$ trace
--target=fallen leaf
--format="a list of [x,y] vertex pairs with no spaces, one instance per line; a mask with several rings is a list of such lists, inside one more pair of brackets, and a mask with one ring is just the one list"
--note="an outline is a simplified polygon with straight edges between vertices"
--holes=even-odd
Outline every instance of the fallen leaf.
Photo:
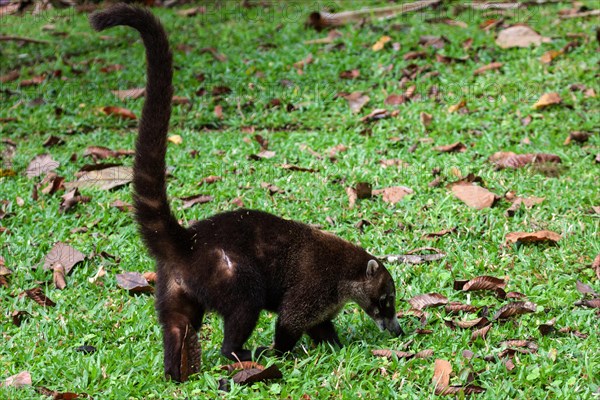
[[358,199],[367,199],[371,198],[373,193],[371,184],[367,182],[361,182],[357,183],[355,188],[356,194]]
[[500,69],[504,64],[500,62],[493,62],[489,64],[488,64],[476,69],[473,73],[475,75],[480,75],[488,71]]
[[342,36],[342,33],[336,30],[333,30],[329,31],[326,37],[322,38],[305,41],[304,44],[327,44],[332,43],[338,38]]
[[311,64],[314,60],[313,56],[310,52],[304,59],[297,62],[292,65],[298,70],[303,70],[306,65]]
[[148,282],[141,273],[137,272],[124,272],[126,273],[116,275],[117,285],[122,288],[127,290],[131,293],[152,293],[154,290],[152,286],[150,286]]
[[563,50],[550,50],[546,52],[540,57],[540,61],[545,64],[550,64],[554,59],[563,54]]
[[471,341],[475,341],[478,337],[479,338],[485,339],[486,336],[490,329],[491,329],[492,325],[490,324],[474,331],[473,332],[471,336]]
[[492,276],[479,276],[470,280],[463,286],[462,291],[488,290],[492,290],[503,289],[506,287],[506,282],[502,279],[497,278]]
[[86,203],[92,200],[89,196],[83,196],[79,194],[78,188],[74,188],[66,193],[62,197],[61,195],[62,200],[58,210],[61,212],[65,212],[69,210],[76,205],[80,203]]
[[273,151],[267,150],[263,150],[259,152],[260,153],[250,155],[249,158],[256,161],[263,159],[269,159],[275,157],[276,153]]
[[389,117],[391,115],[389,111],[385,109],[376,109],[372,111],[372,112],[365,116],[360,119],[361,122],[367,122],[381,119]]
[[153,284],[151,283],[156,283],[157,276],[156,272],[151,271],[149,272],[145,272],[142,274],[145,279],[146,279],[148,283]]
[[471,320],[467,320],[449,321],[453,326],[459,327],[463,329],[470,329],[474,327],[478,327],[478,328],[489,325],[489,320],[485,317],[479,317],[481,318],[476,318]]
[[281,164],[280,167],[284,169],[292,171],[307,172],[313,173],[318,172],[318,171],[319,170],[310,168],[302,167],[296,165],[290,164]]
[[348,70],[342,71],[339,75],[340,78],[343,79],[355,79],[359,77],[360,75],[360,70],[356,69],[351,69],[353,70]]
[[206,11],[206,7],[202,6],[198,7],[196,7],[188,8],[180,10],[177,11],[177,15],[179,15],[183,17],[191,17],[196,16],[200,14],[205,14],[207,10]]
[[423,239],[433,239],[444,236],[448,234],[456,232],[456,227],[447,229],[435,232],[427,233],[423,235],[422,236]]
[[542,95],[539,99],[532,107],[537,110],[540,109],[545,108],[552,105],[561,104],[562,100],[559,94],[555,92],[550,92]]
[[48,137],[43,144],[43,147],[47,147],[46,148],[64,144],[65,142],[62,138],[52,135]]
[[13,70],[4,75],[0,76],[0,83],[4,83],[11,82],[19,78],[20,76],[20,71],[18,70]]
[[239,372],[233,376],[233,382],[240,384],[251,384],[257,382],[263,382],[269,380],[277,379],[281,379],[283,376],[281,372],[276,365],[272,365],[265,369],[261,369],[255,368],[243,370]]
[[404,103],[407,101],[407,97],[405,95],[401,94],[391,94],[385,99],[384,104],[386,105],[390,105],[394,106],[395,105],[399,105]]
[[66,286],[65,272],[65,268],[62,264],[58,263],[55,263],[52,268],[53,272],[53,282],[56,288],[60,290],[63,290]]
[[578,280],[576,282],[576,288],[580,293],[584,295],[589,294],[593,296],[597,296],[597,294],[590,285],[585,284]]
[[358,200],[357,194],[355,189],[351,187],[348,187],[345,189],[348,197],[349,203],[349,207],[350,209],[354,208],[357,198]]
[[492,319],[494,320],[503,319],[507,319],[510,317],[527,313],[532,313],[536,312],[537,305],[531,302],[511,302],[500,308],[494,315]]
[[540,231],[532,232],[511,232],[507,234],[505,239],[507,244],[510,243],[524,244],[529,243],[541,243],[548,242],[553,244],[557,242],[561,239],[561,235],[557,233],[551,231],[545,230]]
[[451,189],[453,194],[467,205],[473,208],[481,210],[485,208],[492,207],[498,198],[495,194],[480,186],[470,183],[460,183],[458,184],[452,184]]
[[145,88],[131,88],[133,89],[117,90],[111,90],[111,92],[121,100],[133,99],[137,99],[143,97],[145,94]]
[[0,385],[0,387],[8,387],[21,388],[25,386],[29,386],[32,385],[32,379],[30,374],[28,371],[24,371],[9,377],[4,380]]
[[252,361],[240,361],[242,362],[238,362],[231,364],[221,366],[220,369],[228,372],[231,373],[237,370],[256,369],[263,370],[266,368],[260,364],[257,363]]
[[271,184],[267,182],[261,182],[261,185],[260,183],[261,188],[268,189],[270,195],[272,196],[275,194],[280,194],[285,193],[284,190],[273,184]]
[[117,158],[123,156],[131,156],[135,154],[135,150],[126,150],[122,149],[116,150],[112,150],[106,147],[100,146],[90,146],[85,149],[83,157],[89,156],[96,160],[102,160],[108,158]]
[[121,118],[134,120],[137,119],[137,118],[133,112],[128,109],[122,108],[123,107],[111,106],[106,106],[101,108],[101,111],[105,114],[109,116],[113,116]]
[[522,24],[509,27],[499,32],[495,43],[502,48],[523,47],[528,47],[533,44],[537,46],[542,43],[546,43],[552,41],[549,38],[543,37],[528,26]]
[[130,204],[122,201],[123,200],[117,199],[110,204],[111,207],[114,207],[120,210],[120,211],[129,212],[133,211],[134,209],[133,205]]
[[214,109],[214,113],[215,115],[218,119],[223,119],[223,110],[222,105],[216,105]]
[[182,208],[185,209],[192,207],[194,205],[198,204],[202,204],[210,202],[214,200],[214,196],[200,194],[181,198],[179,199],[183,200],[183,204]]
[[80,352],[84,354],[92,354],[96,352],[97,350],[94,346],[88,345],[85,345],[75,348],[75,351]]
[[370,99],[368,95],[363,95],[362,92],[354,92],[344,97],[348,102],[350,108],[353,113],[358,113],[362,108],[362,107],[368,103]]
[[182,144],[183,140],[181,136],[179,135],[170,135],[169,137],[168,135],[167,141],[168,141],[174,144],[178,145]]
[[391,37],[383,35],[372,47],[372,50],[376,52],[381,50],[384,48],[385,44],[391,41]]
[[572,131],[567,138],[563,144],[568,145],[573,141],[580,143],[584,143],[588,141],[592,134],[588,132],[576,131]]
[[25,290],[24,294],[33,300],[40,305],[46,307],[53,307],[57,304],[47,297],[43,292],[42,288],[36,287],[32,289]]
[[469,304],[465,304],[458,302],[449,302],[445,307],[445,311],[448,313],[456,313],[461,312],[472,313],[477,312],[478,308],[474,306]]
[[452,105],[448,108],[448,112],[450,113],[453,113],[465,108],[467,103],[465,99],[463,99],[459,101],[459,103]]
[[468,147],[461,142],[455,142],[455,143],[447,145],[439,146],[437,146],[433,149],[439,152],[445,153],[458,152],[465,152],[467,148]]
[[400,263],[415,264],[413,265],[436,261],[442,259],[447,255],[444,253],[437,253],[435,254],[423,254],[419,255],[415,254],[385,255],[380,258],[384,259],[388,262],[392,263],[396,262]]
[[450,379],[450,375],[452,371],[451,365],[448,361],[440,359],[436,359],[434,366],[434,372],[432,382],[433,386],[434,384],[436,394],[439,394],[440,389],[443,389],[449,386]]
[[327,150],[328,156],[330,159],[334,159],[338,154],[339,153],[344,152],[348,150],[348,148],[346,145],[342,144],[339,144]]
[[462,395],[460,394],[468,395],[481,393],[485,392],[485,389],[479,386],[470,384],[463,386],[449,386],[442,388],[438,388],[440,389],[435,391],[437,395]]
[[421,310],[428,307],[434,307],[447,304],[449,300],[444,296],[440,294],[436,293],[427,293],[429,294],[424,294],[416,296],[408,300],[408,301],[414,309]]
[[85,259],[85,255],[76,249],[62,242],[57,242],[46,256],[44,261],[43,268],[45,270],[52,270],[55,265],[60,264],[64,267],[65,273],[68,275],[74,266]]
[[600,281],[600,254],[598,254],[592,263],[591,268],[595,271],[596,275],[596,276]]
[[52,159],[51,155],[47,154],[35,156],[29,164],[26,170],[26,176],[29,178],[35,177],[48,172],[55,170],[60,164],[56,161]]
[[511,168],[520,168],[529,164],[542,163],[561,163],[562,161],[559,156],[552,154],[538,153],[516,154],[512,152],[497,152],[490,156],[488,160],[494,164],[498,169]]
[[123,70],[125,68],[123,65],[119,64],[112,64],[114,65],[110,65],[103,67],[100,68],[100,72],[105,73],[109,73]]
[[381,189],[373,190],[372,195],[382,195],[383,201],[391,204],[395,204],[402,200],[402,198],[409,194],[413,193],[412,189],[402,186],[395,186]]
[[228,58],[224,55],[218,52],[216,48],[212,47],[207,47],[199,50],[200,55],[201,54],[205,53],[209,53],[212,55],[214,59],[220,62],[226,62]]
[[133,171],[132,167],[118,166],[98,170],[88,171],[82,174],[76,181],[63,183],[67,191],[76,188],[83,189],[92,188],[104,190],[107,190],[119,187],[131,183],[133,176]]
[[420,115],[420,120],[423,126],[426,128],[430,125],[433,119],[432,115],[425,112],[421,112]]
[[596,299],[587,300],[587,299],[575,302],[574,304],[577,306],[583,306],[591,308],[600,308],[600,298],[594,298]]
[[399,359],[403,358],[408,359],[413,358],[415,354],[413,353],[394,350],[386,349],[375,349],[371,351],[374,356],[387,358],[393,361],[394,357]]
[[24,317],[27,317],[31,315],[27,311],[21,310],[16,310],[11,313],[11,315],[12,321],[15,326],[20,327],[22,323]]

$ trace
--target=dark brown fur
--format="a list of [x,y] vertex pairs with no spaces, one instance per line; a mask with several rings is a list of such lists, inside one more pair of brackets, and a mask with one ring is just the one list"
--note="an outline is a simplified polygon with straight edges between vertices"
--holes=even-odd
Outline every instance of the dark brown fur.
[[97,31],[123,24],[140,31],[146,49],[147,65],[146,97],[137,138],[133,180],[136,216],[144,242],[157,262],[156,308],[163,331],[165,374],[173,379],[183,381],[199,370],[200,354],[197,335],[206,311],[215,311],[224,318],[224,338],[221,353],[231,359],[250,360],[254,354],[242,347],[255,328],[261,309],[278,313],[273,348],[279,353],[290,351],[304,332],[315,341],[342,345],[331,321],[347,301],[356,301],[381,327],[399,335],[401,331],[395,316],[394,284],[390,274],[381,263],[361,248],[330,234],[320,231],[302,223],[283,219],[264,212],[243,209],[216,215],[186,228],[181,227],[171,212],[167,198],[165,176],[166,139],[171,109],[172,85],[172,58],[166,34],[160,23],[149,11],[122,4],[90,16],[91,24]]

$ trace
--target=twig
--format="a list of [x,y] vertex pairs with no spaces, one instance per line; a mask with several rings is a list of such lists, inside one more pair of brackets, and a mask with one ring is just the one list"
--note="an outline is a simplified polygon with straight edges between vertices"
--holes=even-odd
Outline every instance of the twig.
[[0,36],[0,41],[19,41],[29,43],[46,44],[50,44],[50,42],[43,40],[34,39],[16,36]]
[[561,19],[580,18],[591,16],[595,16],[600,15],[600,9],[595,9],[597,10],[593,10],[582,12],[571,14],[561,15],[560,17]]
[[417,2],[378,8],[363,9],[352,11],[347,11],[338,13],[314,12],[310,15],[306,25],[314,28],[318,30],[328,27],[336,27],[351,23],[368,21],[372,19],[385,19],[392,18],[398,15],[422,9],[434,5],[439,4],[442,0],[422,0]]

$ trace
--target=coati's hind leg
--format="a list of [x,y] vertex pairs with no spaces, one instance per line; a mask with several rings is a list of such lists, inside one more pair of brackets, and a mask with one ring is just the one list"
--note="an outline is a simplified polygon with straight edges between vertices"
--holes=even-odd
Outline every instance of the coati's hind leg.
[[204,311],[202,307],[196,305],[186,304],[182,304],[181,301],[173,301],[172,304],[178,306],[159,310],[159,319],[161,323],[163,332],[164,360],[164,368],[166,377],[182,383],[187,380],[190,375],[199,372],[201,359],[201,353],[197,333],[201,327]]
[[343,346],[337,334],[334,326],[332,320],[327,320],[323,322],[312,327],[307,330],[307,333],[315,343],[315,344],[326,343],[340,347]]
[[260,311],[259,309],[247,308],[239,307],[234,313],[224,316],[224,339],[222,344],[221,353],[230,360],[237,361],[250,361],[253,357],[253,353],[249,350],[243,348],[244,344],[249,338],[257,323]]

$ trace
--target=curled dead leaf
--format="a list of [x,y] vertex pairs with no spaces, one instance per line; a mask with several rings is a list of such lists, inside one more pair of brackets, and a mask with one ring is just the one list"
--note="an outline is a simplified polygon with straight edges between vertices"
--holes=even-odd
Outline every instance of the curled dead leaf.
[[138,272],[124,272],[126,273],[116,275],[117,285],[122,288],[129,291],[131,293],[152,293],[154,290],[152,286],[150,286],[144,275]]
[[478,309],[479,308],[469,304],[465,304],[458,302],[449,302],[445,307],[445,311],[450,314],[453,313],[464,312],[469,313],[473,313],[477,311]]
[[537,110],[538,109],[540,109],[548,107],[548,106],[560,104],[562,100],[559,94],[554,92],[549,92],[551,93],[546,93],[542,95],[539,99],[532,107]]
[[453,194],[467,205],[473,208],[481,210],[485,208],[492,207],[498,198],[496,195],[485,188],[471,183],[460,183],[458,184],[452,184],[451,189]]
[[497,169],[512,168],[520,168],[529,164],[542,163],[561,163],[561,158],[553,154],[537,153],[518,154],[511,152],[497,152],[490,156],[488,160],[494,164]]
[[507,234],[505,238],[507,244],[510,243],[542,243],[547,242],[553,244],[557,242],[561,239],[561,235],[557,233],[551,231],[545,230],[534,232],[512,232]]
[[536,32],[531,28],[523,24],[513,26],[509,27],[499,32],[496,40],[496,44],[503,48],[520,47],[529,47],[530,45],[534,45],[538,46],[542,43],[551,41],[549,38],[543,37]]
[[54,302],[45,295],[41,287],[36,287],[36,288],[25,290],[24,294],[33,300],[40,305],[46,307],[53,307],[57,304]]
[[490,276],[480,276],[470,280],[464,285],[462,289],[463,291],[486,290],[491,290],[504,289],[507,283],[502,279]]
[[29,178],[35,177],[49,172],[55,170],[60,164],[56,161],[52,159],[51,155],[47,154],[35,156],[29,164],[26,170],[26,176]]
[[480,75],[488,71],[500,69],[503,65],[503,63],[499,62],[493,62],[489,64],[488,64],[476,69],[473,73],[475,75]]
[[494,315],[492,319],[494,320],[503,319],[507,319],[513,316],[519,315],[527,313],[534,313],[537,309],[537,305],[531,302],[511,302],[500,308]]
[[414,193],[412,189],[402,186],[395,186],[381,189],[373,190],[372,194],[377,196],[378,195],[382,195],[384,202],[392,204],[395,204],[402,200],[406,195]]
[[492,325],[490,324],[474,331],[473,332],[471,336],[471,341],[475,341],[478,337],[479,338],[485,339],[486,336],[490,329],[491,329]]
[[257,382],[261,382],[276,379],[280,379],[284,376],[276,365],[271,365],[270,367],[263,369],[256,368],[246,369],[239,372],[233,376],[233,382],[240,384],[251,384]]
[[138,118],[136,116],[131,110],[120,107],[114,106],[106,106],[101,108],[101,111],[105,114],[109,116],[112,116],[126,119],[135,120]]
[[2,382],[0,383],[0,387],[8,387],[21,388],[25,386],[29,386],[32,385],[32,381],[31,374],[27,371],[23,371],[7,378]]
[[456,142],[448,145],[438,146],[437,146],[433,149],[439,152],[445,153],[458,152],[464,152],[467,150],[467,146],[461,142]]
[[427,293],[429,294],[424,294],[416,296],[408,300],[409,304],[415,309],[420,310],[430,307],[434,307],[447,304],[449,300],[444,296],[440,294],[436,293]]

